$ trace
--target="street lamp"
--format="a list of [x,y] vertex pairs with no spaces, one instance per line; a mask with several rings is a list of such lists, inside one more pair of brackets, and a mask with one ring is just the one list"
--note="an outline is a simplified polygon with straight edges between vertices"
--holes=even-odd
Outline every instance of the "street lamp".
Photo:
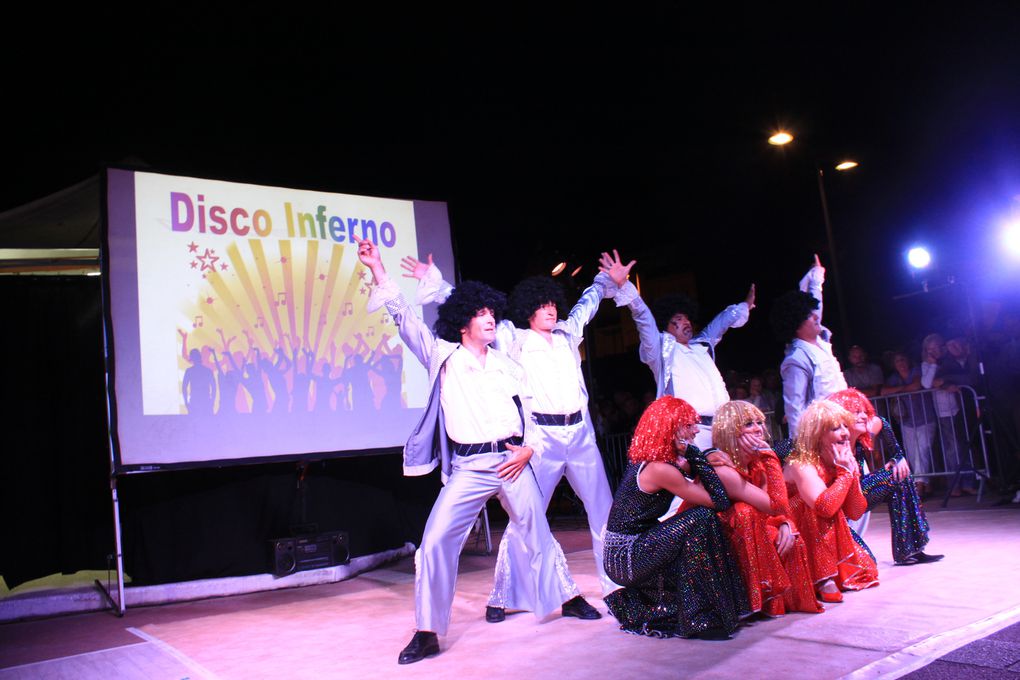
[[[831,262],[835,287],[839,304],[837,308],[843,333],[845,333],[847,342],[851,340],[850,327],[847,318],[837,254],[833,230],[829,214],[827,196],[824,181],[824,170],[820,164],[816,164],[816,175]],[[768,143],[774,146],[784,146],[794,141],[793,134],[780,129],[768,138]],[[833,166],[836,170],[841,172],[853,169],[860,165],[855,161],[850,159],[846,159]]]

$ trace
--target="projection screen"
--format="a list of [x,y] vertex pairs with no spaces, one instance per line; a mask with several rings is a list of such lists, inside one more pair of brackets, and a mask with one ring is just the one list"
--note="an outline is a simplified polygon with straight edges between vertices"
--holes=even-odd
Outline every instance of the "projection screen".
[[116,472],[126,472],[329,455],[401,446],[419,417],[427,396],[426,371],[403,346],[385,309],[369,314],[365,306],[373,286],[372,274],[358,261],[353,236],[370,239],[379,245],[386,269],[412,302],[416,280],[401,276],[400,259],[406,255],[424,256],[430,252],[444,272],[454,272],[446,203],[355,196],[114,169],[107,170],[104,266],[110,372],[111,424]]

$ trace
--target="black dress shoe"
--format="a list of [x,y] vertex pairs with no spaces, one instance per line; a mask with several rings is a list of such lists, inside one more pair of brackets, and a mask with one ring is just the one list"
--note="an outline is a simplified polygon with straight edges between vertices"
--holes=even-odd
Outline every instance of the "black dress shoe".
[[496,623],[503,622],[506,618],[505,608],[499,607],[486,606],[485,620],[489,623]]
[[437,634],[433,632],[425,631],[417,631],[408,644],[401,652],[398,658],[398,664],[404,665],[417,662],[429,656],[434,656],[440,652]]
[[595,620],[601,618],[601,613],[587,602],[580,596],[576,596],[562,605],[562,616],[567,617],[574,617],[585,620]]
[[920,552],[912,556],[917,564],[929,563],[936,562],[943,559],[945,555],[941,554],[930,555],[923,552]]

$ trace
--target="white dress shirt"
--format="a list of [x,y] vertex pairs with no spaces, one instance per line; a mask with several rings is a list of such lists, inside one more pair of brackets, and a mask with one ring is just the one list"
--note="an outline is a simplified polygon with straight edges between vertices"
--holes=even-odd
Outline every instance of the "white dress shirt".
[[548,341],[538,333],[529,330],[522,345],[519,360],[524,369],[524,373],[529,399],[529,412],[567,415],[581,410],[584,400],[580,387],[576,363],[572,349],[566,337],[560,333],[552,333],[552,343]]
[[674,396],[685,400],[702,416],[712,416],[720,406],[730,400],[724,381],[710,354],[707,346],[700,344],[683,345],[677,342],[672,357],[671,378]]
[[501,353],[491,347],[487,349],[483,362],[464,347],[458,347],[447,361],[441,376],[442,384],[440,395],[448,437],[455,442],[467,444],[495,441],[523,434],[520,414],[512,397],[520,393],[520,386],[509,367],[509,360]]

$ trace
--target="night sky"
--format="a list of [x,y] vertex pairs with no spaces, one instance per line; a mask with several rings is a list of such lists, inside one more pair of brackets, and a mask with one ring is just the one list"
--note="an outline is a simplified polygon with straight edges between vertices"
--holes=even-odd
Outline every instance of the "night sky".
[[[689,270],[706,315],[743,298],[750,281],[758,282],[760,306],[746,329],[730,334],[720,361],[748,368],[777,365],[782,353],[767,328],[768,302],[798,281],[817,251],[830,266],[815,171],[850,156],[862,165],[850,173],[826,172],[826,185],[851,330],[843,335],[877,350],[910,343],[939,325],[938,316],[963,305],[960,286],[902,300],[893,297],[920,289],[902,261],[906,245],[923,238],[939,252],[933,284],[955,275],[977,299],[1017,303],[1020,262],[1006,263],[994,241],[998,223],[1020,209],[1020,6],[1013,2],[974,2],[894,8],[843,2],[844,10],[689,10],[679,3],[636,3],[628,10],[597,10],[581,2],[557,9],[489,3],[453,10],[375,6],[372,15],[283,7],[241,10],[164,8],[147,17],[114,13],[28,19],[4,47],[6,107],[0,211],[48,195],[114,164],[168,173],[347,193],[447,201],[461,274],[507,289],[523,276],[547,271],[559,258],[587,265],[579,278],[590,279],[598,251],[616,246],[644,278]],[[797,137],[785,151],[766,145],[765,138],[781,126]],[[838,327],[834,305],[827,306],[827,322]]]

